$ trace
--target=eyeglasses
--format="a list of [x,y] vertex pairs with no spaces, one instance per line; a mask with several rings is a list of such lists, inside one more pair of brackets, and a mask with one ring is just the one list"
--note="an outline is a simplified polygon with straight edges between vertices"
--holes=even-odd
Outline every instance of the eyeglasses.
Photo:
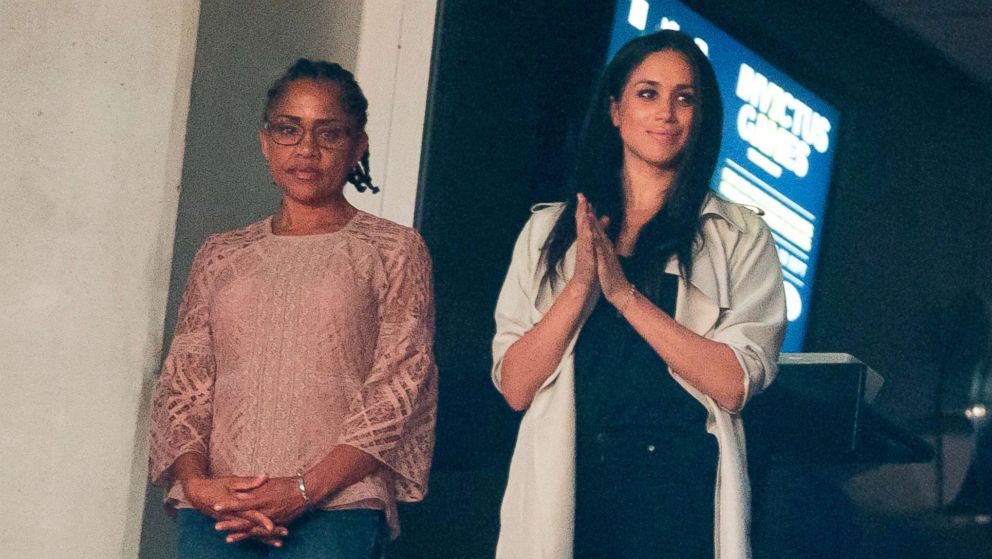
[[[352,134],[351,129],[347,127],[334,125],[321,125],[315,127],[310,131],[320,147],[331,150],[340,149],[344,147]],[[300,125],[288,122],[266,122],[264,126],[272,140],[279,145],[294,146],[301,142],[306,133],[307,129]]]

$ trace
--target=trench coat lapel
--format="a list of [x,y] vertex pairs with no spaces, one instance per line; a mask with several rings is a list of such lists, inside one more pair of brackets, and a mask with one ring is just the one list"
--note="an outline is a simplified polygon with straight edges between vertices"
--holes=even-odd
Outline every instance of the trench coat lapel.
[[725,289],[721,289],[721,277],[714,268],[712,261],[708,258],[707,249],[704,247],[695,260],[690,280],[686,281],[679,268],[677,259],[674,255],[667,263],[665,273],[679,276],[679,289],[674,319],[679,323],[698,335],[704,335],[714,327],[719,319],[722,308],[729,308]]
[[[718,234],[706,235],[701,233],[701,238],[709,237],[709,241],[702,244],[694,256],[691,278],[687,282],[682,275],[677,258],[674,254],[666,264],[665,272],[680,277],[679,290],[674,319],[681,324],[698,335],[705,335],[716,325],[721,315],[721,311],[730,307],[730,298],[729,273],[727,269],[728,255],[724,246],[719,243],[721,238]],[[713,223],[706,221],[718,215],[733,228],[742,231],[744,226],[735,213],[710,192],[704,204],[701,213],[704,223],[703,227],[714,227]]]

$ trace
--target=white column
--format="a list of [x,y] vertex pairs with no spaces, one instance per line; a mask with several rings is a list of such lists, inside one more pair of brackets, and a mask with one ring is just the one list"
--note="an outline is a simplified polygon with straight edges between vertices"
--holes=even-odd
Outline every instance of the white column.
[[355,75],[370,103],[368,130],[370,138],[370,161],[374,182],[383,189],[378,195],[347,190],[349,200],[361,209],[406,225],[412,224],[416,205],[421,150],[433,41],[437,0],[366,0],[363,8]]
[[199,6],[197,0],[4,0],[0,8],[0,92],[0,217],[4,238],[0,245],[0,506],[0,555],[7,557],[54,558],[136,557],[140,530],[147,457],[146,393],[159,362]]

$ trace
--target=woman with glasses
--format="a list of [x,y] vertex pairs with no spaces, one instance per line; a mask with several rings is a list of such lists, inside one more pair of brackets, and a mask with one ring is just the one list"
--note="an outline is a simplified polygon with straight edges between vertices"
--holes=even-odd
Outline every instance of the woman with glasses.
[[524,410],[501,512],[501,528],[497,554],[500,559],[542,559],[644,557],[743,559],[750,556],[748,537],[748,487],[740,409],[772,380],[786,323],[782,277],[770,230],[754,212],[716,198],[709,190],[721,141],[722,109],[713,68],[691,38],[679,32],[663,31],[637,38],[623,47],[607,67],[587,116],[571,177],[572,197],[567,203],[537,206],[517,242],[496,309],[493,380],[511,407]]
[[375,190],[368,173],[367,100],[351,74],[336,64],[300,59],[269,89],[259,141],[272,178],[282,193],[280,209],[273,216],[241,229],[211,236],[196,255],[179,312],[178,325],[154,397],[150,479],[169,488],[167,503],[179,509],[179,557],[384,558],[387,541],[398,534],[396,502],[423,499],[433,447],[437,386],[432,350],[434,317],[430,260],[424,243],[415,231],[363,212],[350,205],[342,193],[346,183]]

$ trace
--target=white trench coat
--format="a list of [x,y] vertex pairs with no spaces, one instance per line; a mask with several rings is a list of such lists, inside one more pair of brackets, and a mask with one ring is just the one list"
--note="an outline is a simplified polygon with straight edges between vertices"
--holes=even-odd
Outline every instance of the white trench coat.
[[[786,325],[783,280],[771,232],[762,219],[750,210],[709,195],[701,212],[703,245],[694,258],[691,282],[683,280],[675,257],[668,262],[665,272],[680,275],[674,320],[694,332],[732,347],[744,372],[745,401],[767,387],[777,371],[776,361]],[[574,348],[578,333],[574,334],[558,367],[538,390],[520,425],[501,510],[501,525],[496,559],[571,559],[574,522],[575,427],[574,390]],[[493,380],[499,388],[503,356],[508,348],[540,320],[574,270],[575,246],[566,253],[563,277],[552,291],[545,282],[540,250],[564,205],[560,204],[537,205],[516,242],[509,271],[502,287],[495,314],[497,331],[493,343]],[[669,374],[708,410],[707,431],[717,438],[719,452],[715,496],[715,547],[717,559],[749,559],[750,494],[743,427],[739,414],[728,412],[669,370]]]

